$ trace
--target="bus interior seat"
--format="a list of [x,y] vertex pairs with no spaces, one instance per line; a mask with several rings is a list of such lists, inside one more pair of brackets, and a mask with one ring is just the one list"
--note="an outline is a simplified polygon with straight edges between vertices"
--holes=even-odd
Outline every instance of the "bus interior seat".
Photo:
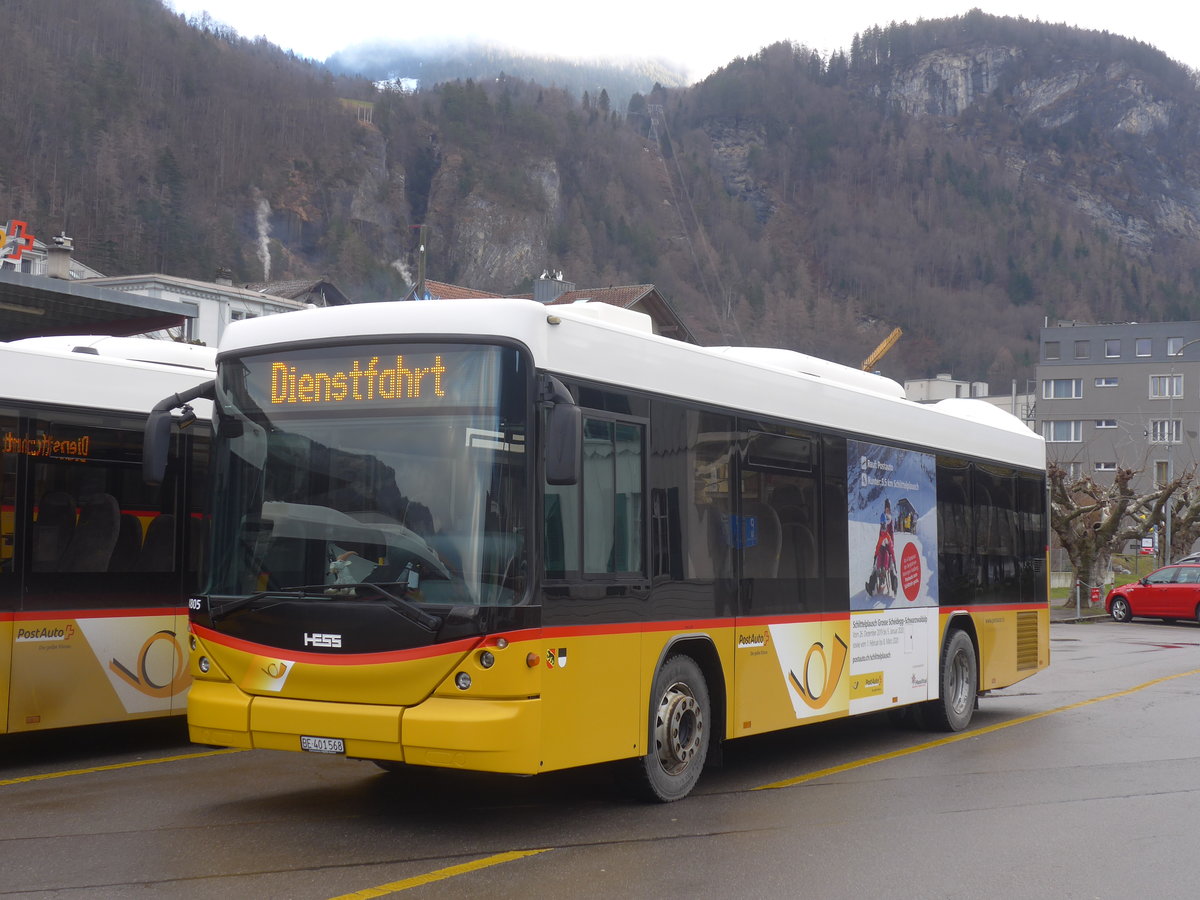
[[76,526],[76,502],[70,494],[58,491],[45,493],[38,505],[38,511],[33,530],[33,570],[38,571],[54,571],[59,568]]
[[59,571],[76,572],[103,572],[108,570],[108,565],[116,545],[120,528],[120,507],[115,497],[107,493],[97,493],[81,498],[79,519]]
[[691,564],[694,577],[723,579],[731,577],[731,556],[732,538],[729,532],[728,516],[725,511],[712,504],[703,506],[702,520],[707,533],[708,555],[692,555]]
[[123,572],[133,570],[141,549],[143,537],[141,521],[138,517],[130,513],[122,512],[120,518],[120,522],[117,540],[107,570],[115,572]]
[[136,570],[143,572],[161,572],[174,570],[174,543],[175,517],[170,514],[160,514],[151,520],[147,528],[144,540],[136,562]]
[[811,526],[811,504],[806,503],[803,495],[796,487],[786,486],[777,491],[772,499],[779,516],[781,528],[781,552],[780,577],[791,578],[810,578],[817,576],[817,552],[815,536]]
[[752,517],[756,520],[756,540],[754,544],[743,548],[743,578],[775,578],[778,574],[782,536],[782,531],[779,517],[773,507],[761,501],[750,501],[743,504],[743,518],[748,519]]

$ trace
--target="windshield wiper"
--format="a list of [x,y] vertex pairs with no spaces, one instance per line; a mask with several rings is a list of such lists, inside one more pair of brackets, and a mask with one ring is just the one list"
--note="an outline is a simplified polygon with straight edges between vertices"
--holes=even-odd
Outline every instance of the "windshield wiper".
[[361,598],[363,588],[388,601],[391,608],[403,617],[430,633],[436,633],[442,623],[441,619],[425,612],[404,597],[408,589],[408,582],[394,582],[393,587],[401,588],[397,594],[387,590],[377,583],[361,582],[336,586],[321,584],[266,590],[232,600],[212,609],[211,618],[214,622],[261,599],[286,600],[314,600],[345,599],[347,595],[333,591],[353,591],[354,598]]
[[276,599],[328,599],[326,592],[328,585],[320,584],[293,587],[289,588],[265,590],[226,602],[218,607],[211,607],[211,617],[214,622],[220,618],[224,617],[259,600],[267,598]]
[[423,629],[431,633],[436,633],[442,624],[442,620],[422,610],[412,602],[403,598],[409,589],[407,581],[393,582],[392,587],[401,589],[396,593],[385,590],[381,584],[373,582],[359,582],[353,586],[360,589],[371,589],[384,599],[389,601],[392,608],[399,614]]

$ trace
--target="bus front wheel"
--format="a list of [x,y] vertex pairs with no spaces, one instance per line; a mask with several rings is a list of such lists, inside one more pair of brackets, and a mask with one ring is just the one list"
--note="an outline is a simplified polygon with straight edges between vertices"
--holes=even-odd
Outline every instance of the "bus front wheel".
[[955,630],[949,636],[943,649],[940,668],[940,697],[925,704],[921,708],[922,720],[928,727],[941,731],[962,731],[969,725],[974,711],[978,688],[977,658],[973,644],[968,634],[962,630]]
[[709,738],[710,700],[706,682],[700,668],[693,659],[685,655],[676,655],[667,659],[655,676],[651,697],[648,753],[640,760],[645,789],[650,798],[662,802],[671,802],[685,797],[696,784],[706,760]]

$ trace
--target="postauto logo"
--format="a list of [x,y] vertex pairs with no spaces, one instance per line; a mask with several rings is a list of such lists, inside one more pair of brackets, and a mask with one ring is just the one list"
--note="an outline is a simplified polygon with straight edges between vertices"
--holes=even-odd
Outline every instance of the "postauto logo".
[[15,642],[57,642],[70,640],[76,634],[74,625],[69,624],[62,626],[18,627]]

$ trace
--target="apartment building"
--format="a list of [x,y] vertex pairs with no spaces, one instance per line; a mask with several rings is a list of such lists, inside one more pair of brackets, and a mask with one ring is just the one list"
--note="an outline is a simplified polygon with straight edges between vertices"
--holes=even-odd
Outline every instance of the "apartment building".
[[1197,467],[1200,429],[1200,322],[1077,324],[1068,322],[1041,329],[1035,413],[1036,429],[1047,439],[1047,460],[1061,464],[1073,474],[1089,474],[1101,483],[1109,482],[1118,467],[1131,467],[1141,472],[1134,483],[1137,491],[1147,490],[1175,474]]

